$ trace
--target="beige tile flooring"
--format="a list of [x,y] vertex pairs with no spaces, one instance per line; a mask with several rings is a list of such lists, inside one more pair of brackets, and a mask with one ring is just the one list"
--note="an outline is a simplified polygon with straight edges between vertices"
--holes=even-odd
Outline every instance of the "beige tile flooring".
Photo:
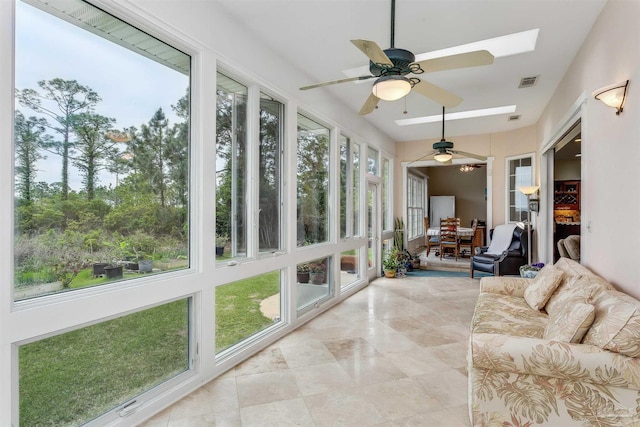
[[414,277],[401,279],[378,279],[359,292],[280,340],[219,378],[212,381],[149,420],[144,427],[172,426],[381,426],[429,426],[448,427],[469,426],[467,402],[466,351],[469,325],[478,293],[479,279]]

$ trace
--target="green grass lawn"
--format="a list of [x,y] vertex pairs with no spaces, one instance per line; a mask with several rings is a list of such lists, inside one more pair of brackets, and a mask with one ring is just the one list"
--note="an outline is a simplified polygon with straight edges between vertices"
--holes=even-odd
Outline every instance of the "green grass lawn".
[[83,328],[22,346],[19,351],[20,426],[61,426],[82,424],[187,369],[189,365],[188,340],[188,300],[181,300],[116,319]]
[[220,286],[216,288],[216,352],[223,350],[273,324],[272,319],[266,318],[260,311],[260,302],[280,291],[280,271],[275,271],[262,275]]
[[[188,369],[188,302],[182,300],[21,346],[19,352],[20,426],[64,426],[81,424],[123,403],[144,391]],[[260,313],[259,305],[262,300],[280,291],[280,271],[273,272],[235,282],[216,288],[216,352],[221,351],[262,330],[274,322]],[[91,270],[81,272],[72,282],[71,287],[92,286],[109,280],[105,278],[93,278]]]

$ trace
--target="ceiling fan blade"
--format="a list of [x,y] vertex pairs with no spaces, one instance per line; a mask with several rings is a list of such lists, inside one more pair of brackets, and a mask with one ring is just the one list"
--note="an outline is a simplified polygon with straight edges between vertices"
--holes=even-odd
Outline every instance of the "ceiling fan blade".
[[372,112],[376,107],[379,101],[379,98],[372,94],[370,94],[359,112],[360,115],[366,115]]
[[322,87],[337,84],[354,81],[362,80],[366,80],[371,78],[375,78],[377,76],[369,75],[367,76],[363,76],[348,78],[325,82],[307,86],[301,87],[300,90],[305,90]]
[[424,80],[420,80],[411,90],[414,91],[422,95],[432,99],[442,106],[450,108],[459,105],[462,99],[456,95],[443,89]]
[[486,50],[480,50],[471,52],[430,59],[418,62],[417,63],[426,73],[463,68],[493,64],[494,56]]
[[386,65],[393,66],[392,62],[384,52],[376,43],[372,41],[359,39],[351,40],[351,42],[363,52],[373,63]]
[[433,151],[431,152],[426,154],[408,163],[408,165],[424,160],[430,157],[432,157],[438,153],[440,152],[438,151]]
[[454,150],[452,150],[452,153],[463,156],[471,158],[482,161],[486,161],[488,157],[475,154],[462,151]]

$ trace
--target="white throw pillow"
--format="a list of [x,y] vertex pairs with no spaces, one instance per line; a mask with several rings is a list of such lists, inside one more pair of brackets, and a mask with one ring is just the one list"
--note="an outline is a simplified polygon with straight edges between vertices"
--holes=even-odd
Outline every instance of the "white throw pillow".
[[533,309],[542,310],[554,291],[560,285],[564,272],[550,264],[542,268],[529,286],[525,289],[524,296],[525,300]]
[[549,317],[549,321],[543,335],[544,339],[572,343],[579,343],[592,324],[595,318],[595,306],[585,303],[567,304],[563,310],[554,315]]

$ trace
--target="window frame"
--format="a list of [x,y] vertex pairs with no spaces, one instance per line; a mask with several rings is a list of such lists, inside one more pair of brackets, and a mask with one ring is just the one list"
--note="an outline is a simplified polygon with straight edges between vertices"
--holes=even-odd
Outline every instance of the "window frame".
[[425,179],[415,174],[409,173],[407,175],[407,218],[406,225],[407,241],[423,237],[425,232],[423,219],[425,210]]
[[[520,219],[513,219],[511,216],[511,208],[525,207],[525,211],[528,207],[526,200],[526,196],[518,191],[518,187],[526,185],[529,186],[534,185],[536,178],[535,174],[536,170],[535,159],[535,153],[520,154],[522,155],[510,156],[505,158],[505,223],[518,223],[523,221]],[[528,175],[526,174],[517,174],[511,175],[510,170],[511,162],[521,162],[523,159],[530,159],[531,163],[531,168],[530,181],[518,183],[518,176]],[[511,206],[510,197],[513,192],[516,198],[516,204]],[[515,177],[515,188],[512,188],[511,181],[511,176]],[[525,200],[522,204],[518,204],[518,200]]]
[[[203,236],[207,233],[213,234],[213,228],[202,221],[202,207],[211,203],[212,197],[208,195],[202,198],[189,196],[189,267],[163,274],[82,289],[20,301],[14,301],[13,285],[9,287],[10,291],[0,293],[0,344],[7,347],[5,362],[0,364],[0,375],[11,380],[0,383],[0,423],[18,425],[18,346],[101,322],[183,298],[192,298],[190,309],[190,368],[162,385],[142,392],[138,396],[145,396],[144,408],[130,415],[128,419],[141,421],[151,412],[157,412],[167,400],[180,395],[179,385],[189,384],[189,378],[196,376],[200,361],[196,354],[198,332],[204,329],[197,320],[201,315],[197,310],[200,299],[194,292],[205,287],[207,270],[213,268],[201,262],[205,253],[214,254],[213,248],[209,249]],[[146,13],[139,13],[116,3],[99,0],[91,0],[90,4],[190,56],[191,60],[190,85],[189,169],[188,184],[192,196],[212,175],[199,159],[210,156],[211,150],[205,144],[204,137],[216,125],[200,119],[207,114],[207,107],[192,108],[201,104],[201,89],[204,84],[201,69],[213,66],[215,73],[215,60],[211,54],[193,41],[172,31],[159,19]],[[0,89],[0,132],[6,140],[13,140],[13,126],[15,114],[13,85],[3,85]],[[0,194],[9,198],[13,198],[14,168],[13,144],[3,144],[0,148],[0,161],[3,165]],[[15,69],[13,32],[9,31],[0,36],[0,55],[10,67],[0,68],[0,82],[14,81],[12,77]],[[0,235],[5,253],[13,254],[14,241],[13,236],[14,216],[4,209],[0,215]],[[4,28],[14,28],[17,1],[0,2],[0,21]],[[13,283],[14,268],[12,255],[0,260],[0,277],[4,283]],[[91,421],[86,425],[101,425],[100,421],[115,414],[117,408]]]

